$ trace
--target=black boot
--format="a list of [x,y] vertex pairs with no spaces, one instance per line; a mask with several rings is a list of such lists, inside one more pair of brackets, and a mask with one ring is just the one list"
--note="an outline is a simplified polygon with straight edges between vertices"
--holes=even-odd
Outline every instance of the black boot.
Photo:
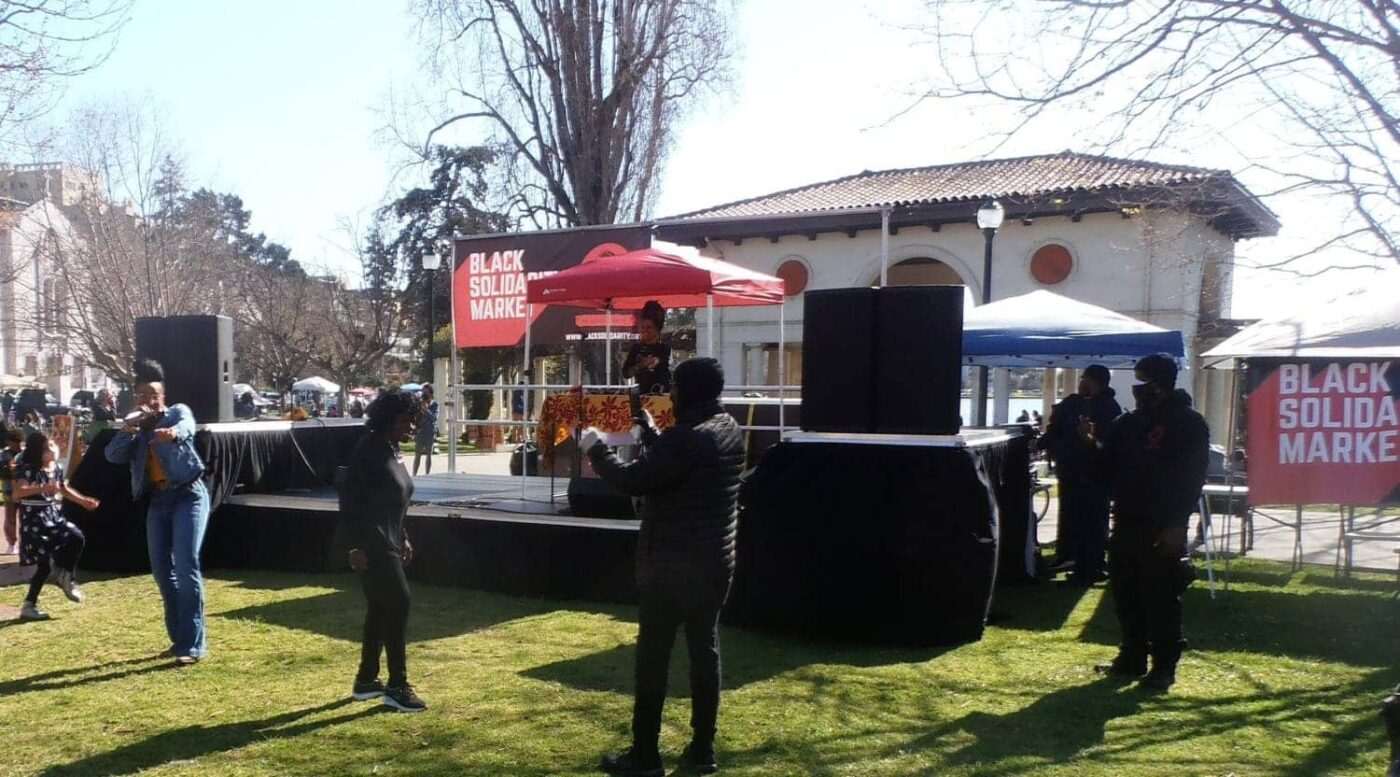
[[687,746],[681,757],[682,764],[698,774],[715,774],[719,769],[712,741],[692,740]]
[[600,766],[604,772],[621,777],[664,777],[665,772],[663,763],[658,752],[646,753],[640,753],[635,746],[625,752],[615,755],[606,755],[602,758]]
[[1400,686],[1397,686],[1388,697],[1384,700],[1381,711],[1381,715],[1384,720],[1390,744],[1390,764],[1386,777],[1400,777]]
[[1136,679],[1142,677],[1147,671],[1147,656],[1145,650],[1121,645],[1118,653],[1110,663],[1098,665],[1094,668],[1098,673],[1111,677],[1125,679]]
[[1167,692],[1176,680],[1176,668],[1181,655],[1187,644],[1184,639],[1173,645],[1169,645],[1159,649],[1154,646],[1152,658],[1152,669],[1140,682],[1141,686],[1148,690],[1158,692]]

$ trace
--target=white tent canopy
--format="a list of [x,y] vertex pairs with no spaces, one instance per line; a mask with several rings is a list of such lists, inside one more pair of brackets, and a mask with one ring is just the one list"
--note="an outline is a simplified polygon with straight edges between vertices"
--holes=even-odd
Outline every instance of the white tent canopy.
[[999,367],[1037,367],[1080,368],[1099,363],[1112,369],[1131,367],[1142,356],[1162,352],[1181,359],[1184,353],[1181,332],[1155,326],[1105,308],[1071,299],[1045,290],[1004,299],[974,308],[965,313],[962,356],[964,365]]
[[340,391],[340,386],[337,384],[318,376],[315,376],[300,380],[293,384],[293,390],[297,392],[309,392],[316,393],[335,394]]
[[1207,361],[1218,361],[1238,358],[1359,359],[1382,358],[1400,358],[1400,270],[1392,270],[1384,274],[1364,290],[1307,309],[1260,321],[1244,329],[1203,355]]

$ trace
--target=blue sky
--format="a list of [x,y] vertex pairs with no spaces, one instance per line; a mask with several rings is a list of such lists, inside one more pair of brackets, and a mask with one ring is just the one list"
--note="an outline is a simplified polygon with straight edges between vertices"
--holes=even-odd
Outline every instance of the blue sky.
[[[254,214],[254,226],[293,248],[293,255],[312,264],[343,267],[348,256],[344,221],[360,221],[410,179],[394,175],[402,158],[383,134],[390,92],[425,85],[406,0],[244,0],[239,3],[179,0],[140,0],[111,60],[70,86],[63,107],[127,96],[153,99],[189,167],[193,183],[239,194]],[[928,105],[886,124],[908,102],[908,88],[927,67],[929,56],[897,24],[917,18],[919,4],[913,0],[749,0],[735,18],[739,49],[734,87],[696,107],[683,126],[666,172],[655,215],[664,215],[869,169],[912,166],[971,159],[986,148],[984,123],[960,104]],[[1236,315],[1260,315],[1281,305],[1343,291],[1367,281],[1356,272],[1302,283],[1283,275],[1242,272],[1237,279]],[[1240,253],[1267,258],[1284,252],[1316,212],[1307,202],[1279,209],[1287,230],[1283,239],[1240,243]],[[1050,129],[1002,150],[999,155],[1052,152],[1076,146],[1068,127]],[[1207,148],[1188,157],[1160,160],[1222,167]]]

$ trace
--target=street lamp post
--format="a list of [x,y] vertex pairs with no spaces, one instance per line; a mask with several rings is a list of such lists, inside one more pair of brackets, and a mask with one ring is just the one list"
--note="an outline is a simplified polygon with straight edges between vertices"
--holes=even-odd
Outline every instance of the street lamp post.
[[439,396],[443,397],[442,405],[447,411],[448,451],[448,471],[456,473],[457,433],[456,424],[459,393],[456,389],[459,374],[455,331],[455,299],[452,272],[455,268],[454,246],[451,240],[443,239],[422,255],[422,268],[430,273],[429,288],[430,299],[429,322],[429,354],[432,348],[434,309],[432,292],[437,270],[444,266],[444,257],[449,273],[450,320],[449,325],[449,370],[445,385],[439,389]]
[[[1003,222],[1005,213],[1002,205],[994,199],[982,204],[976,214],[977,225],[984,235],[984,270],[982,279],[981,304],[985,304],[991,301],[993,244],[996,233]],[[989,379],[989,367],[981,366],[978,371],[977,384],[973,398],[973,426],[984,428],[987,424],[987,399]]]
[[427,324],[427,336],[425,348],[428,355],[429,369],[429,381],[433,377],[431,373],[435,360],[433,352],[433,344],[435,332],[435,285],[436,271],[441,267],[441,259],[435,246],[433,250],[424,253],[421,258],[421,265],[426,274],[426,286],[429,305]]

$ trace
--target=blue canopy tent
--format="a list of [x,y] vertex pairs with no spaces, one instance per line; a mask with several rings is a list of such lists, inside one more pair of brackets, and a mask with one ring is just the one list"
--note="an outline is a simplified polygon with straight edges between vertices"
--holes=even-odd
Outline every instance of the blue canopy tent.
[[1111,369],[1131,368],[1137,359],[1152,353],[1165,353],[1179,359],[1184,357],[1183,339],[1179,331],[1164,329],[1107,309],[1067,298],[1048,291],[1039,290],[976,307],[965,314],[962,352],[964,365],[994,367],[1083,368],[1093,364],[1101,364]]

